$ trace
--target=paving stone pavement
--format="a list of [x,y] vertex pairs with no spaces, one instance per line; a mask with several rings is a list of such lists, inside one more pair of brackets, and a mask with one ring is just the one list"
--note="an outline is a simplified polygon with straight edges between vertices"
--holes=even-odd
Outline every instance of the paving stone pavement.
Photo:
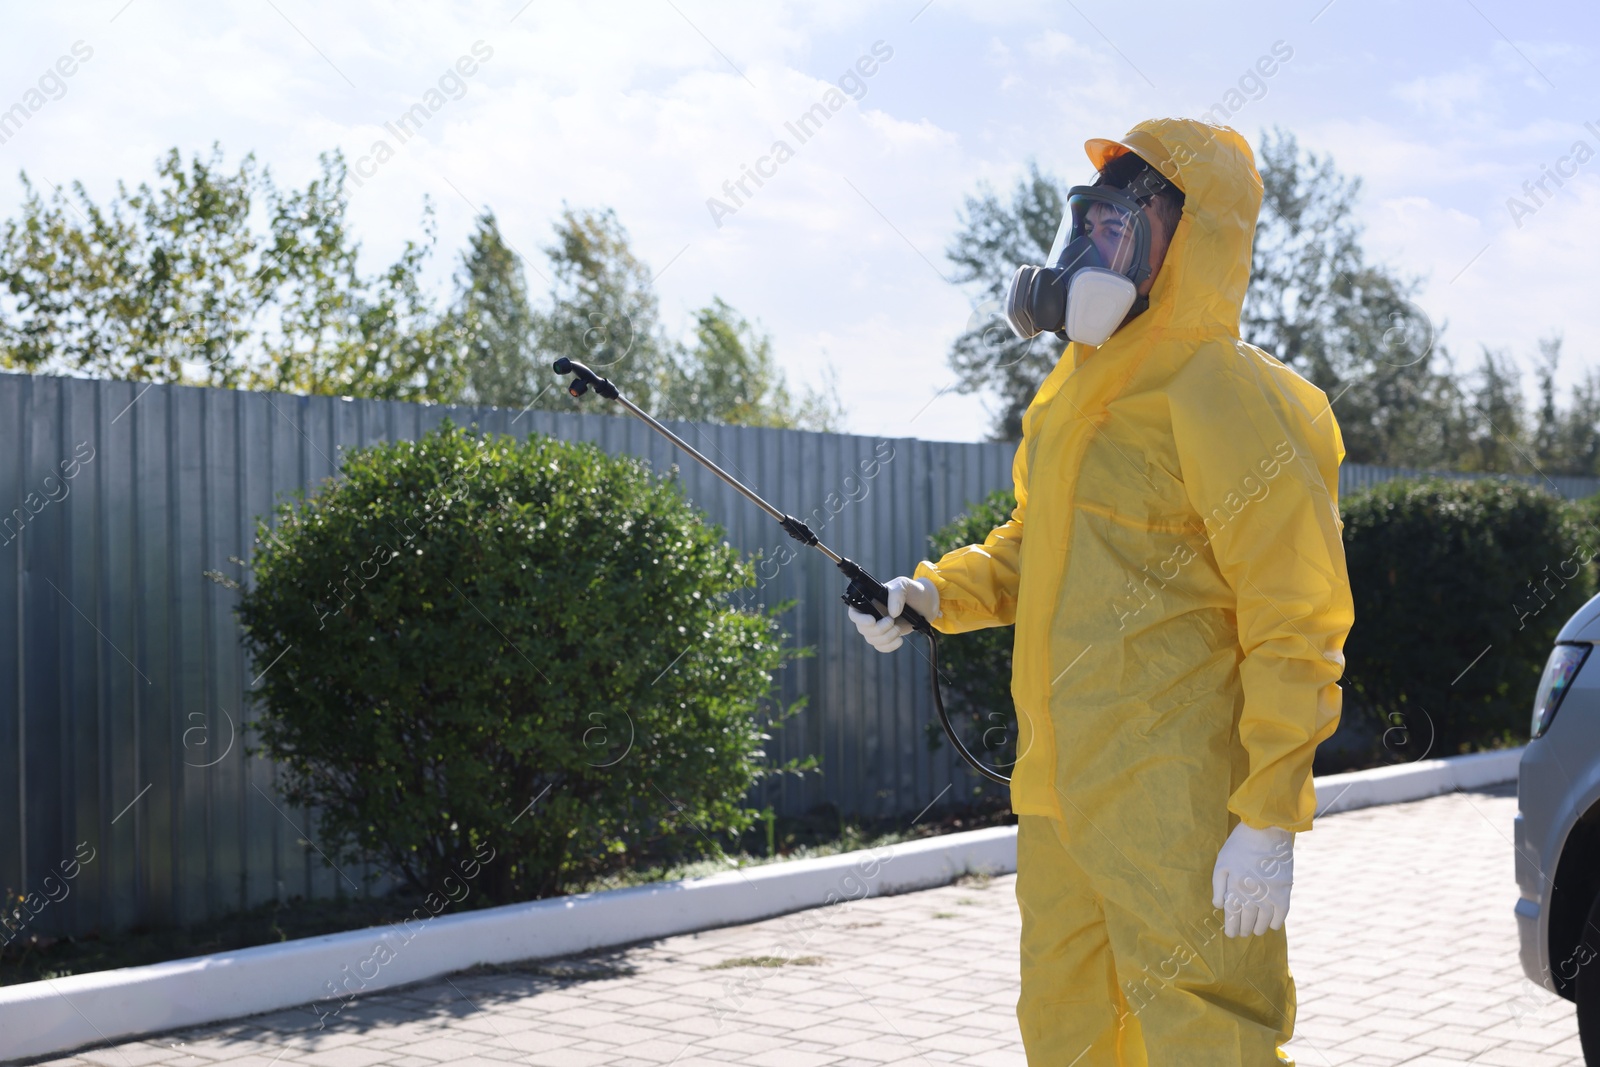
[[[1018,976],[1015,878],[1007,876],[899,896],[861,900],[772,920],[547,963],[470,973],[359,999],[320,1030],[309,1010],[285,1011],[50,1060],[52,1067],[196,1067],[224,1061],[229,1067],[425,1067],[514,1063],[555,1067],[617,1067],[731,1063],[773,1067],[820,1067],[831,1064],[966,1064],[997,1067],[1024,1063],[1014,1013]],[[1289,950],[1300,991],[1300,1020],[1291,1049],[1301,1067],[1479,1064],[1537,1067],[1582,1063],[1571,1006],[1524,981],[1517,965],[1511,842],[1514,795],[1507,787],[1325,817],[1299,841]],[[783,967],[718,966],[762,955],[792,960]]]

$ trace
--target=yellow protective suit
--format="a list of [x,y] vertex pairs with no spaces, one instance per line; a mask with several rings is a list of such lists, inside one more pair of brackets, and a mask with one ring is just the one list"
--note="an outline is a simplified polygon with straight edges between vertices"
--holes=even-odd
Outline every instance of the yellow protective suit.
[[[1020,726],[1011,802],[1019,818],[1017,894],[1023,918],[1020,1024],[1031,1064],[1181,1064],[1188,1067],[1286,1062],[1276,1050],[1292,1033],[1295,1001],[1284,932],[1227,940],[1210,896],[1215,856],[1235,823],[1309,830],[1314,810],[1312,753],[1339,723],[1343,642],[1353,619],[1335,495],[1343,444],[1325,394],[1238,335],[1262,186],[1247,142],[1231,129],[1185,120],[1153,120],[1139,125],[1123,140],[1186,193],[1184,211],[1144,312],[1097,350],[1070,344],[1026,412],[1013,470],[1017,508],[986,540],[915,569],[938,587],[943,633],[1015,623],[1013,694]],[[1088,146],[1097,168],[1118,145],[1100,140]]]

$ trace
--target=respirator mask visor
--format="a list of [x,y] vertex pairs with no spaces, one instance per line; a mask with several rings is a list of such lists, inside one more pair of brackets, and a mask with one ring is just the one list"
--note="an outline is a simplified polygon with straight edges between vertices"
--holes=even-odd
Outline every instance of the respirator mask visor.
[[1149,275],[1150,229],[1142,201],[1123,190],[1105,186],[1079,186],[1069,189],[1067,207],[1045,266],[1022,266],[1014,273],[1005,302],[1005,313],[1012,330],[1023,340],[1049,331],[1061,338],[1098,348],[1124,323],[1139,299],[1137,289]]

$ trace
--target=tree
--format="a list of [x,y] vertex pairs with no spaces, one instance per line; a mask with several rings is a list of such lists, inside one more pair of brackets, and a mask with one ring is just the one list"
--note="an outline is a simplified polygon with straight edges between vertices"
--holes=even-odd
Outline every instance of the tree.
[[1559,338],[1540,341],[1539,408],[1530,414],[1525,407],[1518,368],[1508,352],[1484,348],[1481,362],[1469,378],[1459,373],[1440,339],[1443,329],[1412,301],[1419,284],[1366,261],[1353,211],[1361,181],[1340,175],[1329,157],[1301,151],[1293,136],[1280,130],[1263,134],[1260,157],[1265,196],[1255,243],[1251,285],[1242,320],[1243,337],[1278,356],[1323,389],[1333,401],[1350,462],[1419,468],[1514,473],[1597,473],[1600,456],[1600,375],[1592,369],[1563,406],[1553,380],[1561,352]]
[[1519,372],[1508,353],[1493,350],[1484,346],[1478,386],[1469,403],[1474,416],[1468,446],[1457,460],[1461,469],[1470,471],[1526,473],[1531,470],[1528,455],[1522,444],[1526,436],[1524,405]]
[[615,382],[630,399],[664,418],[824,430],[836,427],[843,413],[835,388],[808,390],[796,401],[774,356],[771,339],[720,298],[694,313],[694,340],[685,346],[668,339],[662,326],[650,268],[633,253],[627,232],[611,209],[566,209],[554,226],[555,242],[544,249],[553,269],[550,306],[534,312],[532,333],[538,344],[536,375],[551,379],[538,387],[532,407],[571,411],[573,402],[549,374],[549,364],[562,355],[582,361]]
[[1241,336],[1281,359],[1322,389],[1332,398],[1350,462],[1431,466],[1450,464],[1462,434],[1462,414],[1451,375],[1435,369],[1449,357],[1438,344],[1441,329],[1412,300],[1420,283],[1367,261],[1354,211],[1362,182],[1339,173],[1330,157],[1302,151],[1293,135],[1277,129],[1262,134],[1259,158],[1264,198],[1253,245],[1252,278],[1241,318]]
[[360,246],[347,227],[346,168],[341,154],[334,152],[321,155],[322,175],[303,190],[280,196],[268,181],[267,198],[272,217],[273,250],[266,257],[263,275],[276,284],[271,307],[277,320],[268,322],[260,337],[266,366],[252,376],[248,388],[413,401],[448,401],[457,398],[462,386],[461,335],[457,324],[435,310],[419,279],[436,240],[431,203],[424,201],[421,240],[408,240],[399,258],[382,273],[368,278],[359,269]]
[[535,321],[519,256],[504,241],[492,211],[479,216],[456,278],[458,295],[454,312],[464,338],[465,380],[464,399],[481,404],[520,408],[551,383],[551,369],[537,352],[534,335]]
[[1538,385],[1538,407],[1535,413],[1535,423],[1532,440],[1533,451],[1542,468],[1564,465],[1567,459],[1565,443],[1561,438],[1561,419],[1556,400],[1555,377],[1560,358],[1561,337],[1541,339],[1539,343],[1540,353],[1535,372]]
[[[23,172],[24,201],[20,217],[7,219],[0,241],[0,359],[5,366],[35,372],[86,372],[98,376],[166,381],[196,380],[229,387],[249,377],[236,352],[250,337],[260,308],[270,298],[272,284],[262,273],[261,239],[250,232],[249,215],[262,178],[250,156],[232,174],[223,170],[220,149],[206,159],[197,156],[186,166],[175,148],[158,163],[158,186],[142,184],[131,194],[121,182],[108,208],[94,204],[81,183],[73,183],[70,195],[58,186],[47,200]],[[186,375],[185,364],[200,368]]]
[[1571,404],[1562,419],[1561,440],[1565,460],[1564,473],[1581,475],[1600,475],[1600,373],[1592,368],[1586,372],[1583,382],[1574,390]]
[[817,430],[835,430],[841,417],[840,403],[831,382],[827,393],[808,389],[802,400],[795,401],[772,354],[772,342],[719,297],[696,313],[695,341],[673,360],[659,389],[663,412],[677,419]]
[[106,207],[93,202],[81,184],[45,196],[23,174],[24,209],[0,228],[0,368],[315,394],[575,410],[550,365],[560,355],[579,359],[614,380],[639,404],[681,407],[680,417],[831,430],[843,416],[835,387],[792,394],[774,357],[772,340],[720,299],[695,313],[695,339],[688,347],[669,340],[662,328],[651,270],[632,251],[627,232],[611,209],[563,209],[546,252],[553,272],[547,304],[531,302],[521,257],[506,241],[492,212],[480,217],[459,264],[452,304],[441,312],[421,280],[436,241],[431,204],[424,200],[420,233],[386,269],[368,275],[348,222],[345,161],[337,151],[320,156],[321,173],[302,189],[280,190],[249,155],[231,171],[217,146],[186,162],[176,148],[158,162],[156,179],[131,192],[121,183]]
[[1007,204],[984,184],[976,196],[967,196],[960,229],[945,252],[955,266],[955,281],[975,288],[978,298],[972,317],[952,348],[948,361],[958,375],[960,392],[996,391],[1000,404],[990,432],[993,440],[1016,440],[1021,438],[1021,419],[1034,393],[1060,357],[1060,343],[1050,334],[1027,340],[1017,339],[1006,323],[1001,302],[1017,265],[1045,263],[1065,209],[1067,184],[1040,171],[1036,162],[1029,160],[1027,176],[1017,184]]
[[[447,399],[458,390],[454,331],[434,313],[419,280],[432,244],[431,210],[424,206],[424,241],[410,241],[398,261],[373,277],[358,270],[359,247],[346,226],[345,163],[338,151],[320,156],[321,174],[302,191],[281,192],[248,155],[235,171],[224,170],[220,146],[208,155],[185,162],[175,148],[158,162],[157,180],[130,193],[121,182],[108,207],[96,205],[80,182],[45,199],[22,174],[25,199],[20,217],[7,220],[0,238],[0,365],[38,372],[81,373],[115,378],[404,399]],[[266,232],[257,232],[251,220],[259,214],[266,218]]]
[[[575,210],[567,206],[554,226],[556,241],[544,250],[553,268],[550,308],[535,315],[535,332],[541,356],[547,363],[564,356],[584,362],[600,374],[613,380],[628,397],[648,409],[653,403],[670,357],[659,319],[659,309],[650,269],[632,253],[627,233],[612,210]],[[555,384],[554,375],[533,403],[538,408],[573,410],[573,401]]]
[[1538,468],[1544,472],[1578,475],[1600,475],[1600,371],[1590,367],[1580,382],[1570,390],[1568,404],[1563,408],[1557,401],[1558,392],[1555,381],[1562,354],[1562,337],[1552,336],[1539,341],[1540,357],[1536,366],[1539,400],[1532,445]]

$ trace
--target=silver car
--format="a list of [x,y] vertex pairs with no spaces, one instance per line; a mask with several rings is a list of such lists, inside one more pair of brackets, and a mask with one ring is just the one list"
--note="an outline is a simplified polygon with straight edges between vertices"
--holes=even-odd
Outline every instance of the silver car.
[[1523,969],[1531,981],[1576,1003],[1581,1042],[1587,1064],[1600,1065],[1600,951],[1600,662],[1591,663],[1594,645],[1600,642],[1600,595],[1579,608],[1559,633],[1536,694],[1530,741],[1520,763],[1514,837],[1516,876],[1520,894],[1515,906]]

